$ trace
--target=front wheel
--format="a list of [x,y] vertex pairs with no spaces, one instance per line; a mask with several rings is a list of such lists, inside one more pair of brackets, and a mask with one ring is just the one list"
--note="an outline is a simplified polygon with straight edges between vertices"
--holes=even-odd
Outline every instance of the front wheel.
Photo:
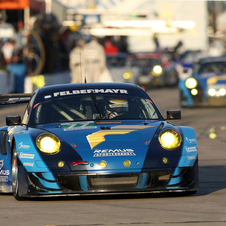
[[15,147],[14,147],[12,159],[12,190],[14,197],[18,200],[23,200],[22,195],[23,194],[27,192],[28,178],[27,180],[26,172],[22,165],[20,165],[18,159],[17,155],[17,151]]

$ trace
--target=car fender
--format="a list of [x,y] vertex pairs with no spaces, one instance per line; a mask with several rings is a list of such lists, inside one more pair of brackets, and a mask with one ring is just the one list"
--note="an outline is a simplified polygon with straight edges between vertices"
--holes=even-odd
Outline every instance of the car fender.
[[194,129],[190,127],[186,127],[182,126],[180,127],[183,135],[182,148],[181,158],[178,164],[178,167],[192,167],[197,159],[198,157],[198,150],[196,134]]
[[[15,143],[17,151],[18,158],[21,163],[21,164],[28,173],[33,173],[38,172],[43,173],[45,179],[43,180],[39,178],[39,179],[44,186],[49,187],[51,186],[54,189],[59,189],[59,187],[57,183],[54,175],[45,162],[42,158],[35,144],[31,135],[27,132],[19,134],[18,133],[15,137]],[[47,182],[49,181],[47,180],[51,181],[53,182]]]

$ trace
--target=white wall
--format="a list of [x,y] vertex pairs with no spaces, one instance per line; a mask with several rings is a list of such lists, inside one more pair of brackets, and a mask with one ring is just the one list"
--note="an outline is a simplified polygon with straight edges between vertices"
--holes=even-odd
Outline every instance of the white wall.
[[[153,18],[153,11],[159,16],[154,19],[164,20],[171,19],[169,20],[194,21],[196,25],[194,28],[186,30],[184,32],[173,34],[158,34],[160,45],[162,48],[169,47],[173,47],[181,40],[183,43],[185,49],[198,49],[205,50],[208,48],[208,44],[207,29],[208,24],[207,1],[153,1],[152,3],[146,1],[146,4],[141,5],[140,9],[150,9],[150,19]],[[152,40],[152,35],[150,30],[150,37],[143,37],[138,35],[129,37],[130,50],[135,52],[138,51],[154,51],[155,46]]]

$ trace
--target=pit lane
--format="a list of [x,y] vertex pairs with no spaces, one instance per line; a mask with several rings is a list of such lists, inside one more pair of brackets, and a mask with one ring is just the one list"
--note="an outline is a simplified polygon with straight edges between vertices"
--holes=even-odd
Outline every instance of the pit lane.
[[[208,225],[226,225],[226,159],[225,155],[226,149],[226,107],[212,108],[182,108],[182,119],[171,121],[173,124],[193,127],[196,132],[198,142],[199,164],[200,189],[195,195],[186,197],[167,197],[163,195],[128,195],[114,196],[74,197],[47,199],[40,199],[17,202],[11,194],[0,194],[0,226],[10,225],[36,226],[52,225],[63,226],[84,226],[109,225],[113,226],[122,225],[144,226],[151,225],[166,226],[177,225],[181,226]],[[162,113],[166,118],[166,110],[176,109],[180,109],[179,102],[179,91],[177,88],[167,89],[166,88],[152,90],[148,92]],[[5,115],[13,115],[18,114],[22,115],[25,105],[21,106],[16,105],[11,107],[0,107],[0,126],[5,125]]]

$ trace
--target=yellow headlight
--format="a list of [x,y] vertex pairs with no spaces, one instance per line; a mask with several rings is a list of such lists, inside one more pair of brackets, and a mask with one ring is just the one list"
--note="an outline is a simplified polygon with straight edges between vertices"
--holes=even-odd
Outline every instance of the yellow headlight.
[[192,89],[191,92],[191,94],[195,96],[196,95],[198,94],[198,90],[196,89]]
[[179,133],[173,130],[164,130],[164,131],[160,133],[159,137],[159,141],[161,145],[164,149],[171,150],[173,150],[177,148],[181,145],[182,139]]
[[195,88],[197,86],[198,82],[193,78],[188,78],[185,83],[186,87],[190,89]]
[[128,71],[124,73],[123,76],[124,79],[129,79],[133,77],[133,73],[130,71]]
[[61,143],[60,141],[55,135],[51,134],[43,134],[39,136],[36,141],[36,144],[40,151],[46,154],[57,154],[61,149]]
[[162,71],[162,67],[159,65],[155,65],[153,68],[153,69],[152,73],[157,76],[161,75],[163,70]]

